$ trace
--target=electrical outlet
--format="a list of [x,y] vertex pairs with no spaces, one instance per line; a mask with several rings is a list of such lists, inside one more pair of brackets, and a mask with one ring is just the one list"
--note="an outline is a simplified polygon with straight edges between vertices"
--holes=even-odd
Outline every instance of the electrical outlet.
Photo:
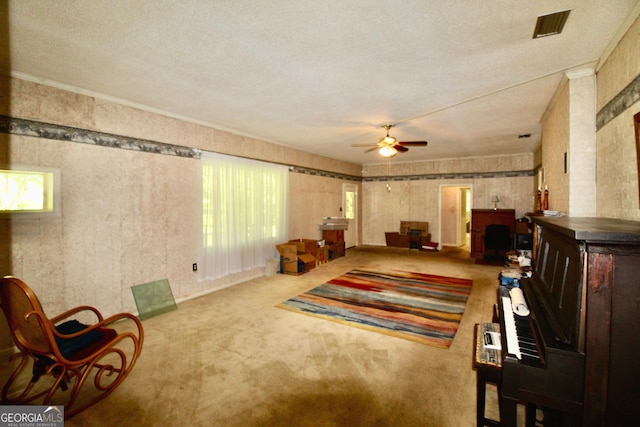
[[192,268],[193,271],[197,271],[198,267],[197,263],[193,263]]

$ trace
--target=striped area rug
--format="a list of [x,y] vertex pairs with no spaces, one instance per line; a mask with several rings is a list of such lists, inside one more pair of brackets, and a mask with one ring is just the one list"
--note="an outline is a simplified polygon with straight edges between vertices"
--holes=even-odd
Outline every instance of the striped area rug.
[[351,271],[330,281],[277,305],[276,307],[337,322],[442,348],[449,348],[456,334],[472,285],[472,280],[393,270],[386,271],[364,268],[360,268]]

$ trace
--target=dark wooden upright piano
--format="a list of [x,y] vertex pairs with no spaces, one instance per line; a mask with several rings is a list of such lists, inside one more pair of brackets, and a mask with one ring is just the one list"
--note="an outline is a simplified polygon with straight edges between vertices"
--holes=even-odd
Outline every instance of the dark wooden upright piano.
[[521,280],[520,287],[530,310],[529,316],[519,316],[510,309],[509,291],[501,286],[498,304],[502,337],[502,426],[515,426],[517,401],[536,404],[545,411],[545,426],[619,426],[640,425],[640,222],[604,218],[536,217],[534,221],[534,270],[531,278]]

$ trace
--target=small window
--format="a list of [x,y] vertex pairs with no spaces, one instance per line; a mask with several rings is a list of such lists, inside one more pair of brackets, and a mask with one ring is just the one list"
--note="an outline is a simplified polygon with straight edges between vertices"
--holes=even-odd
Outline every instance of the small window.
[[59,213],[59,196],[58,192],[59,178],[59,170],[54,169],[30,167],[13,167],[7,168],[0,168],[0,215],[5,216],[25,215],[31,217],[40,215],[37,214],[55,215]]

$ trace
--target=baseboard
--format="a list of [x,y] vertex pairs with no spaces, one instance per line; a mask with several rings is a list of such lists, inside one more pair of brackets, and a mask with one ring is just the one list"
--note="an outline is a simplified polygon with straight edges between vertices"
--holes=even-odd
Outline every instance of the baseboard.
[[18,352],[19,351],[16,346],[11,346],[13,347],[2,349],[0,351],[0,358],[1,358],[5,359]]

